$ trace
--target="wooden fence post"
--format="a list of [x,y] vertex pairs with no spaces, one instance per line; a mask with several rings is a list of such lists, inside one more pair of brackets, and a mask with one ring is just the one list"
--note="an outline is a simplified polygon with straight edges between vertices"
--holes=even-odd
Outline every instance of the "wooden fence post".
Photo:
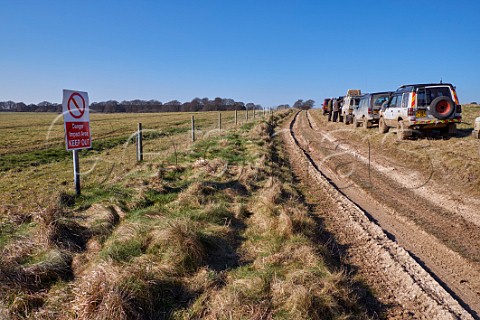
[[195,142],[195,124],[194,115],[192,115],[191,118],[191,136],[192,142]]
[[137,140],[137,161],[139,162],[143,161],[143,146],[142,127],[142,123],[138,123]]

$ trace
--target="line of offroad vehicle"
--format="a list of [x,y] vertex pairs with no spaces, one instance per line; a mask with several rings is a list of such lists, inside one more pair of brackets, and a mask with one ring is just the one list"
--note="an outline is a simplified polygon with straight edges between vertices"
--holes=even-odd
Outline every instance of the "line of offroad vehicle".
[[[459,103],[454,85],[447,83],[432,83],[428,84],[421,84],[403,85],[395,91],[368,93],[362,95],[360,90],[348,90],[347,95],[336,99],[340,101],[339,119],[346,124],[352,124],[356,127],[363,126],[364,130],[378,124],[379,133],[386,133],[392,128],[397,128],[397,139],[402,140],[429,132],[438,131],[444,139],[456,134],[456,124],[462,122],[462,108]],[[323,115],[333,112],[327,108],[330,99],[324,99]]]

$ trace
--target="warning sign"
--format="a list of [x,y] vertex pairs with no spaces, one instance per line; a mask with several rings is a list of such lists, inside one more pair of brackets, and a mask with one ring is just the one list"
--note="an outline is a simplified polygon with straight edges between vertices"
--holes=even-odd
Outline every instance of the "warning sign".
[[65,127],[66,129],[66,134],[67,150],[91,148],[90,134],[89,123],[87,122],[68,122]]
[[63,90],[63,111],[65,131],[66,145],[67,150],[74,150],[91,148],[91,139],[89,123],[90,122],[89,115],[89,108],[88,93],[84,92],[69,90]]

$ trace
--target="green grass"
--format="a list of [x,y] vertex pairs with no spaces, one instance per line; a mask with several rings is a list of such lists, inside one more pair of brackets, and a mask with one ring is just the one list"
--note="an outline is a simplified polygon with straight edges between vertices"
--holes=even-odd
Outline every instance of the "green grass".
[[[201,158],[211,160],[216,158],[221,159],[233,164],[242,164],[248,162],[252,159],[250,155],[246,153],[246,146],[249,142],[244,138],[241,137],[239,133],[231,133],[227,135],[215,137],[211,139],[203,140],[196,143],[188,155],[190,160],[196,160]],[[220,142],[224,142],[229,141],[224,145],[220,144]]]
[[[5,154],[0,157],[0,171],[5,171],[13,169],[21,170],[26,167],[33,166],[38,166],[49,163],[62,161],[72,157],[72,152],[67,150],[63,147],[52,147],[54,148],[43,149],[18,153]],[[135,144],[135,141],[131,140],[131,136],[121,136],[113,138],[93,141],[91,149],[79,151],[80,157],[84,157],[89,155],[108,150],[126,143]],[[157,131],[143,133],[143,140],[147,141],[164,137],[169,137],[173,135],[188,132],[189,128],[170,128],[163,132]]]
[[100,253],[100,257],[104,259],[109,258],[113,259],[114,261],[122,263],[131,261],[135,257],[137,257],[143,254],[143,242],[141,237],[133,237],[127,240],[115,240],[111,243],[106,246]]
[[0,217],[0,250],[2,250],[5,246],[7,244],[13,239],[24,237],[29,235],[32,230],[37,226],[37,222],[26,222],[19,225],[8,220],[8,217]]

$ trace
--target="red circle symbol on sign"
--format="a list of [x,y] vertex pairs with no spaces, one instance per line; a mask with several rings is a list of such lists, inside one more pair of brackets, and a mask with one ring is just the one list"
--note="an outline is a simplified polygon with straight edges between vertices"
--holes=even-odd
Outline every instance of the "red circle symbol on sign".
[[[86,109],[86,104],[84,99],[79,93],[75,92],[69,97],[67,105],[68,107],[69,112],[71,116],[77,119],[81,118],[84,114]],[[79,99],[77,98],[75,97],[79,97]]]

